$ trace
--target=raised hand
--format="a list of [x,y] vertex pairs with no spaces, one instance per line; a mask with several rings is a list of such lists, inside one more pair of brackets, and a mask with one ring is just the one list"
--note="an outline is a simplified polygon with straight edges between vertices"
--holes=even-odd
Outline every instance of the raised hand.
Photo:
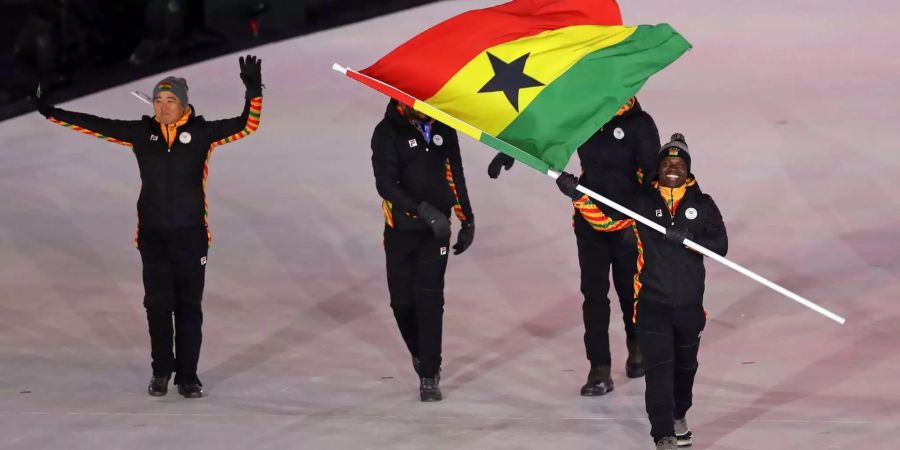
[[259,59],[253,55],[248,55],[245,57],[239,57],[240,76],[247,90],[252,90],[261,92],[262,87],[261,72],[261,59]]

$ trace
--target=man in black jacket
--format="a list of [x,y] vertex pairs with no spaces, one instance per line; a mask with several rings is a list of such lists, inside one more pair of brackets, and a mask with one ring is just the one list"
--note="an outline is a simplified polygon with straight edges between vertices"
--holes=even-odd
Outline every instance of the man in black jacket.
[[188,101],[187,84],[183,78],[167,77],[155,85],[153,92],[154,117],[146,116],[139,120],[114,120],[49,106],[39,88],[35,97],[38,111],[51,121],[74,130],[131,148],[137,159],[142,185],[137,205],[138,227],[135,240],[143,265],[144,301],[150,333],[153,376],[148,387],[149,396],[164,396],[167,392],[169,380],[174,371],[179,393],[187,398],[203,397],[202,385],[196,373],[202,337],[201,329],[203,317],[201,307],[208,248],[212,240],[207,221],[206,186],[209,158],[216,147],[245,137],[258,129],[262,102],[261,61],[254,56],[239,59],[241,77],[246,87],[245,103],[242,115],[229,119],[210,121],[196,115]]
[[685,416],[692,403],[692,388],[698,365],[697,360],[700,338],[706,322],[703,298],[705,287],[705,269],[702,256],[683,245],[686,238],[722,256],[726,255],[728,244],[726,229],[718,208],[712,198],[701,191],[690,171],[691,158],[683,136],[676,133],[660,151],[658,158],[658,175],[644,184],[643,189],[623,204],[632,210],[666,228],[664,235],[609,208],[597,204],[575,189],[580,181],[573,175],[564,173],[556,180],[560,190],[573,199],[573,204],[582,215],[592,217],[592,226],[597,232],[632,229],[637,239],[638,262],[634,280],[633,318],[646,372],[646,407],[651,423],[651,434],[659,450],[691,445],[692,437]]
[[[608,330],[610,318],[610,300],[608,296],[610,285],[610,270],[622,313],[628,352],[625,371],[628,377],[637,378],[643,375],[640,352],[631,319],[633,292],[633,274],[637,256],[631,231],[600,233],[594,232],[587,218],[576,212],[573,217],[581,277],[581,289],[583,296],[584,346],[591,366],[586,382],[581,389],[582,396],[600,396],[612,391],[614,386],[610,371],[611,357]],[[582,168],[581,184],[617,202],[622,202],[638,191],[644,174],[655,170],[656,155],[660,144],[657,128],[651,116],[643,110],[635,98],[631,98],[614,117],[577,150]],[[510,168],[514,160],[500,152],[489,165],[489,176],[495,178],[499,175],[501,167]]]
[[474,240],[474,219],[465,183],[457,133],[445,124],[436,121],[395,100],[390,100],[383,120],[375,128],[372,139],[372,163],[378,192],[381,197],[385,219],[384,242],[390,303],[401,334],[412,357],[414,369],[420,378],[420,401],[438,401],[442,399],[439,383],[440,379],[444,275],[446,270],[450,237],[450,214],[453,209],[462,225],[454,248],[454,254],[462,254]]

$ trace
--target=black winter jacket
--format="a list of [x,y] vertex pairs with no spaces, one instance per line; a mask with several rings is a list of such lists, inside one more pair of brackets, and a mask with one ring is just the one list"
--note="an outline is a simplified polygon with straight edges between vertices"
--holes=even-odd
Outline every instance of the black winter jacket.
[[427,227],[424,221],[418,219],[416,211],[420,202],[427,202],[450,217],[450,210],[454,210],[461,221],[473,221],[473,214],[466,186],[457,134],[455,130],[440,122],[433,121],[430,142],[426,142],[422,133],[398,112],[396,100],[390,100],[384,118],[376,127],[371,140],[373,169],[378,193],[382,197],[386,223],[398,230],[419,230]]
[[[578,149],[578,153],[583,172],[579,180],[580,184],[619,203],[626,201],[638,191],[642,182],[638,174],[651,176],[655,174],[660,141],[658,130],[652,117],[641,108],[639,103],[635,98],[634,105],[620,115],[615,116]],[[586,222],[576,215],[575,220],[576,233],[583,237],[594,237],[594,232]]]
[[[595,204],[586,196],[573,202],[580,213],[591,221],[596,231],[616,231],[631,226],[637,236],[638,260],[635,281],[635,299],[656,302],[680,307],[701,305],[705,288],[705,267],[702,255],[681,245],[665,239],[664,235],[605,206]],[[691,240],[722,256],[727,253],[728,243],[726,228],[718,208],[710,196],[702,192],[697,184],[689,185],[673,216],[670,212],[654,182],[648,182],[624,204],[633,211],[667,228],[673,227],[691,232],[694,236]]]
[[242,114],[235,118],[210,121],[201,116],[192,115],[179,129],[170,149],[163,134],[161,124],[147,115],[139,120],[115,120],[54,108],[47,119],[71,129],[131,148],[137,159],[142,185],[137,205],[139,227],[158,228],[170,228],[206,226],[207,213],[205,188],[209,159],[215,147],[240,139],[252,133],[258,128],[262,102],[262,96],[246,99]]

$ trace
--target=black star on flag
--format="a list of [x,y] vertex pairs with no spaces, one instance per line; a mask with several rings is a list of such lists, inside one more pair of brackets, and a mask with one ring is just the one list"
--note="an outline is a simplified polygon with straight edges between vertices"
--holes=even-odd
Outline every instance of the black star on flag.
[[533,87],[544,86],[544,84],[529,76],[524,73],[524,68],[530,52],[509,63],[503,61],[490,53],[487,53],[494,72],[494,77],[483,87],[479,91],[479,93],[498,92],[503,92],[508,100],[516,111],[519,112],[519,91],[524,88]]

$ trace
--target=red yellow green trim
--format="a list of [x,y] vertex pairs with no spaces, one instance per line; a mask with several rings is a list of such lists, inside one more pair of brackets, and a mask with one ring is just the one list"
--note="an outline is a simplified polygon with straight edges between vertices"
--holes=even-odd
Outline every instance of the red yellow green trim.
[[207,231],[208,243],[211,247],[212,239],[212,235],[209,227],[208,218],[208,201],[206,196],[207,182],[209,171],[209,164],[212,154],[216,147],[239,140],[253,133],[259,128],[262,105],[262,96],[251,99],[248,117],[244,128],[239,132],[211,144],[207,152],[206,160],[204,164],[202,185],[204,194],[204,224]]
[[457,217],[460,221],[466,221],[467,218],[463,211],[459,198],[450,163],[448,158],[445,162],[446,174],[446,178],[449,185],[454,195],[455,203],[453,207],[455,213]]
[[627,228],[635,222],[632,218],[615,221],[604,213],[586,194],[573,202],[574,207],[591,226],[596,231],[604,232],[619,231]]
[[640,277],[644,264],[644,250],[641,238],[636,224],[631,225],[636,238],[637,257],[636,260],[636,271],[633,278],[634,304],[633,323],[636,323],[637,319],[637,307],[639,295],[642,288],[642,284]]
[[125,146],[130,148],[134,146],[131,143],[106,136],[88,129],[59,120],[53,117],[49,117],[48,120],[52,122],[75,131],[91,136],[113,143]]
[[392,203],[387,200],[382,200],[382,206],[386,224],[393,229],[394,225],[392,210]]

